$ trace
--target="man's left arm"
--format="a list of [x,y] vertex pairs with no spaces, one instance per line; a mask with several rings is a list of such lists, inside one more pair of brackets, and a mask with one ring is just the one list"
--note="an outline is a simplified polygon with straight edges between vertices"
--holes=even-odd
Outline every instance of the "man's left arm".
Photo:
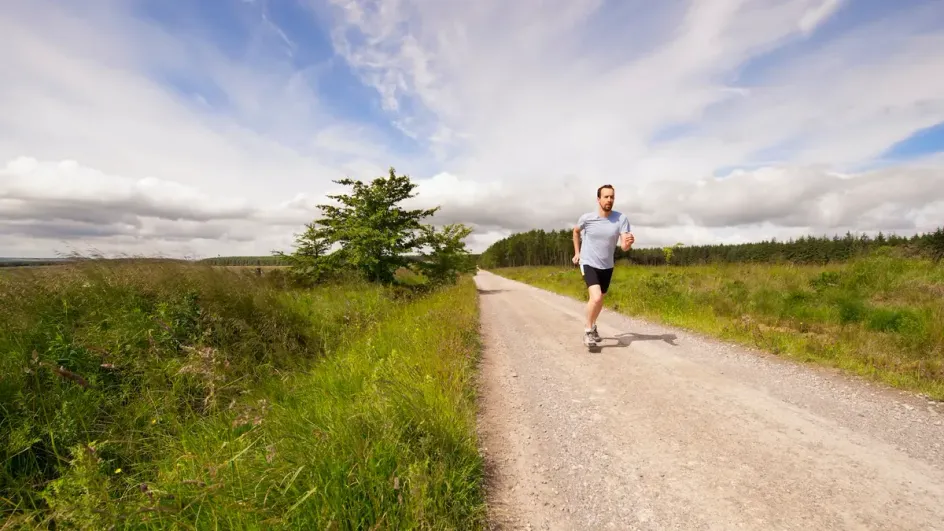
[[629,250],[632,246],[634,242],[634,237],[631,231],[631,227],[627,217],[623,214],[620,225],[620,247],[624,252]]

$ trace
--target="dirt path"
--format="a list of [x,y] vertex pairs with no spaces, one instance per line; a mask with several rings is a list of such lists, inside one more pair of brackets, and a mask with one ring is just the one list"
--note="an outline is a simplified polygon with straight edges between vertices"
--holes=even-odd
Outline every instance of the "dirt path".
[[497,529],[798,529],[944,529],[944,406],[908,394],[889,391],[825,371],[809,368],[604,311],[597,328],[607,341],[596,353],[581,345],[583,303],[483,272],[477,275],[486,349],[482,366],[480,430],[489,471],[491,515]]

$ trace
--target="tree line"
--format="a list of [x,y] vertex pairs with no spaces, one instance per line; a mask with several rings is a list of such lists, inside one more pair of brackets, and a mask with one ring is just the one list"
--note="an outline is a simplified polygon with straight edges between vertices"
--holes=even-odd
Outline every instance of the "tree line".
[[[639,265],[695,265],[713,263],[775,263],[820,264],[845,261],[881,247],[890,247],[940,260],[944,257],[944,227],[935,231],[907,237],[879,233],[874,238],[865,234],[855,235],[848,232],[843,236],[806,236],[785,241],[773,239],[753,243],[687,246],[680,243],[669,247],[631,249],[625,252],[618,248],[614,248],[614,258]],[[564,229],[557,231],[533,230],[514,234],[495,242],[481,254],[478,264],[485,268],[547,265],[556,266],[569,266],[574,252],[572,231]]]
[[278,256],[221,256],[198,260],[198,263],[217,266],[255,266],[259,267],[288,265],[288,261]]

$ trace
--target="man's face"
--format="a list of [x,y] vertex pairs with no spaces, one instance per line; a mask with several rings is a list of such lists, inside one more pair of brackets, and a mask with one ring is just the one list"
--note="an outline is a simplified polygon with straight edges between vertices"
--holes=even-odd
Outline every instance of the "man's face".
[[615,195],[613,189],[609,188],[605,188],[600,191],[600,197],[598,200],[598,202],[603,211],[607,212],[611,211],[614,201]]

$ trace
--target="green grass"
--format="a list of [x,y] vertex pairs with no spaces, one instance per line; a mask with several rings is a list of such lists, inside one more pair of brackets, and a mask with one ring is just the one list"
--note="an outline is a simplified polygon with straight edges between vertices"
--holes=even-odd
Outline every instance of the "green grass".
[[[726,265],[671,267],[643,267],[618,264],[605,305],[611,309],[741,343],[804,362],[813,362],[834,367],[900,388],[920,392],[936,399],[944,399],[944,264],[880,253],[842,265],[820,266],[758,265]],[[495,269],[497,274],[586,301],[586,290],[577,268],[531,267]]]
[[121,528],[293,528],[316,529],[405,528],[468,529],[482,526],[484,503],[481,487],[482,465],[475,443],[473,377],[478,352],[476,292],[468,277],[457,286],[430,293],[353,283],[295,292],[248,271],[174,263],[92,263],[0,273],[0,457],[0,512],[14,526],[92,529]]

